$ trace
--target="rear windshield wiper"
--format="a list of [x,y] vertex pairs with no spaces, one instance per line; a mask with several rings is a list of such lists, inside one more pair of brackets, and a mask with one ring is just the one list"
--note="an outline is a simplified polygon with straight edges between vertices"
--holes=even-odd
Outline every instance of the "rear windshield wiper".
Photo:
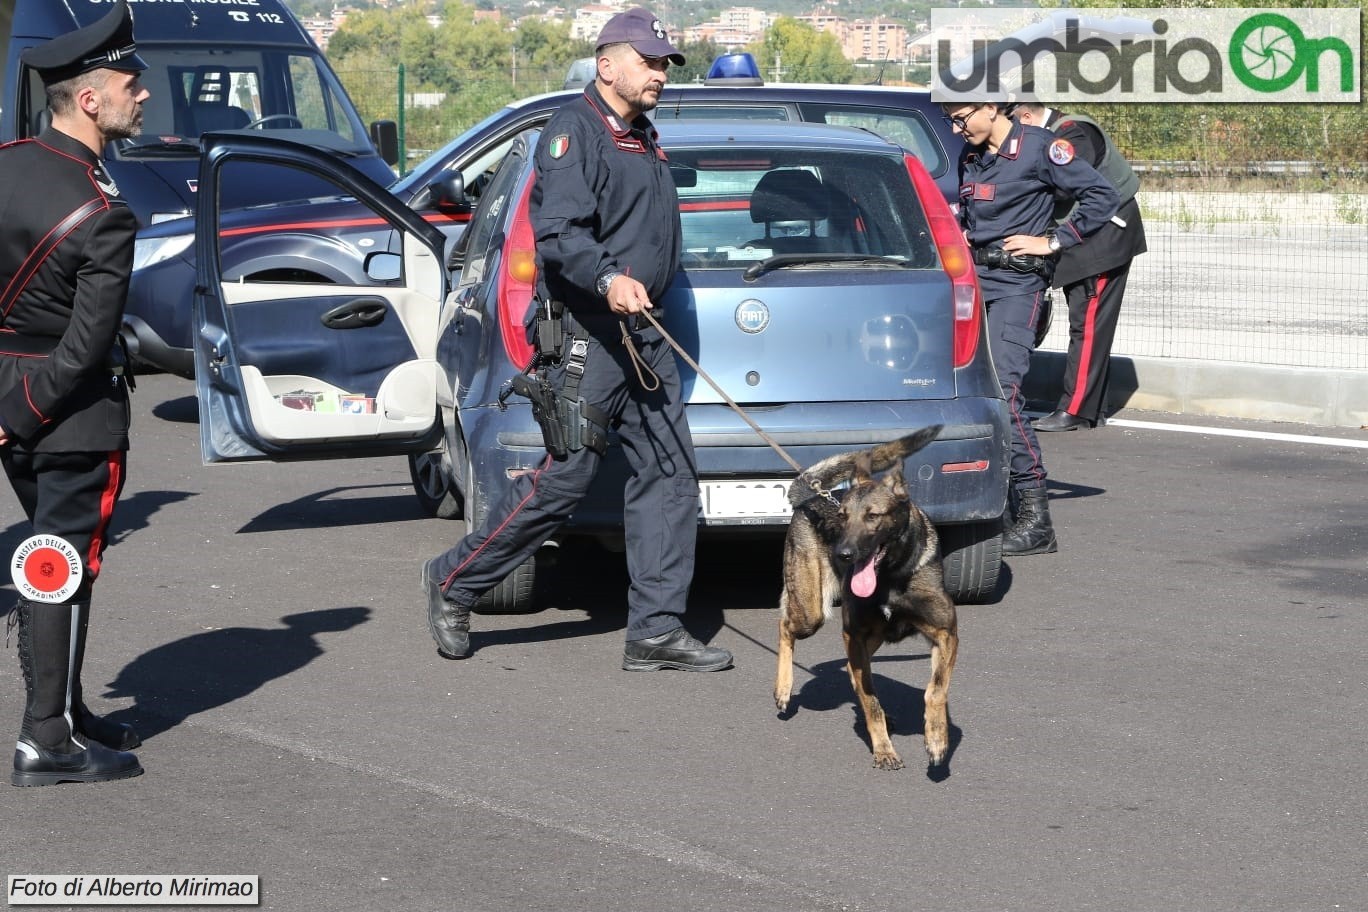
[[750,265],[743,273],[743,280],[751,282],[767,271],[788,266],[820,264],[864,265],[884,267],[907,268],[911,265],[905,258],[855,253],[840,253],[806,252],[773,255]]

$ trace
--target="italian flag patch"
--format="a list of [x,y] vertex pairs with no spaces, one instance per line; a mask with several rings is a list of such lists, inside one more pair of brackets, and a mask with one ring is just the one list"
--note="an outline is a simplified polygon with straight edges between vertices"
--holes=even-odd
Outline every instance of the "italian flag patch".
[[569,149],[570,145],[570,139],[568,135],[564,134],[559,134],[550,141],[549,152],[550,156],[554,159],[558,159],[564,156]]

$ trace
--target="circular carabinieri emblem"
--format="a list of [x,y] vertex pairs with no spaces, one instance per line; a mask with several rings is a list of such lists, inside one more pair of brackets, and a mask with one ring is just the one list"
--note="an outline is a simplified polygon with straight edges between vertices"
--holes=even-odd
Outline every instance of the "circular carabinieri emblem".
[[61,603],[69,600],[75,593],[83,577],[83,564],[75,548],[63,538],[47,534],[40,534],[27,539],[17,547],[11,563],[12,579],[22,597],[34,601],[48,603]]
[[657,39],[666,39],[666,33],[659,19],[654,19],[651,24],[651,27]]
[[561,134],[554,137],[551,141],[549,147],[549,154],[554,159],[558,159],[564,156],[570,148],[570,137],[566,134]]
[[1054,164],[1061,165],[1067,164],[1073,160],[1075,155],[1074,148],[1068,140],[1060,138],[1053,141],[1049,147],[1048,154],[1050,159]]

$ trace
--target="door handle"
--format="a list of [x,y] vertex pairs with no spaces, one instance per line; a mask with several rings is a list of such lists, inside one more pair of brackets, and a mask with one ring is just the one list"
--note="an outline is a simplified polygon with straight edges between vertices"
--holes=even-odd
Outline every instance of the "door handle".
[[321,315],[320,320],[326,328],[339,330],[363,328],[378,325],[384,320],[388,311],[388,303],[384,298],[368,297],[354,300],[338,306]]

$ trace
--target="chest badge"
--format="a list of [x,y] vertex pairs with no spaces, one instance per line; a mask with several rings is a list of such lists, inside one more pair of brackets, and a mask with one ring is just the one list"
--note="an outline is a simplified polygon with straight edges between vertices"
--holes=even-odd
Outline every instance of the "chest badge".
[[570,137],[566,134],[561,134],[554,137],[551,141],[549,147],[549,154],[554,159],[560,159],[567,153],[570,147]]
[[1065,165],[1069,163],[1074,159],[1075,155],[1074,149],[1071,143],[1065,139],[1056,139],[1050,144],[1048,152],[1049,158],[1055,165]]

